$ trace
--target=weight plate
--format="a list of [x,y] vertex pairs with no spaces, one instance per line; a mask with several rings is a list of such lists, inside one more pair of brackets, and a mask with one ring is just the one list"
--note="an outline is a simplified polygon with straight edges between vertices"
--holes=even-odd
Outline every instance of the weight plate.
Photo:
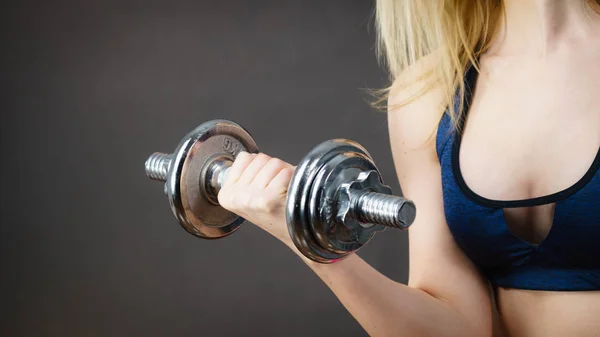
[[[296,168],[288,190],[286,208],[286,216],[289,232],[293,242],[303,255],[314,261],[322,263],[331,263],[344,258],[353,251],[344,252],[327,249],[318,243],[312,223],[311,210],[311,192],[323,186],[314,184],[321,170],[325,165],[339,154],[346,152],[360,154],[371,158],[367,151],[356,142],[345,139],[332,139],[319,144],[308,153],[300,162]],[[322,236],[321,241],[326,239]],[[331,205],[326,203],[323,205]]]
[[231,234],[244,223],[244,219],[214,203],[204,190],[205,183],[206,167],[215,157],[228,158],[233,161],[240,151],[245,151],[251,153],[258,153],[258,148],[253,138],[244,128],[233,122],[225,120],[213,120],[200,125],[185,136],[175,151],[165,186],[173,214],[185,230],[194,235],[206,239],[217,239]]
[[[350,203],[355,201],[349,198],[350,194],[343,190],[344,184],[349,186],[364,176],[367,171],[377,175],[377,168],[372,160],[364,153],[353,151],[347,151],[338,153],[323,165],[313,184],[310,199],[310,223],[316,242],[328,250],[340,253],[354,252],[370,241],[376,231],[384,230],[384,226],[362,223],[349,213]],[[353,192],[370,191],[391,194],[380,184],[372,184],[359,190],[353,188]]]

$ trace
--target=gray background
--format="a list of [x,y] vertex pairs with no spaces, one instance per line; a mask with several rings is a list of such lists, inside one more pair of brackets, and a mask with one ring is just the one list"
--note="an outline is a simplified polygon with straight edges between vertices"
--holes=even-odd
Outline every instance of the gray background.
[[[37,1],[5,2],[0,10],[1,151],[0,336],[362,336],[366,334],[327,288],[291,251],[250,223],[225,240],[205,241],[189,235],[174,221],[160,184],[147,179],[142,168],[147,155],[155,151],[172,151],[183,135],[201,122],[215,118],[233,119],[251,132],[264,152],[295,164],[317,143],[337,136],[356,140],[370,151],[395,194],[400,192],[391,157],[385,115],[368,107],[369,96],[360,88],[378,88],[385,84],[386,74],[376,63],[372,22],[373,1],[114,1]],[[387,276],[405,283],[407,276],[406,233],[387,230],[358,253]]]

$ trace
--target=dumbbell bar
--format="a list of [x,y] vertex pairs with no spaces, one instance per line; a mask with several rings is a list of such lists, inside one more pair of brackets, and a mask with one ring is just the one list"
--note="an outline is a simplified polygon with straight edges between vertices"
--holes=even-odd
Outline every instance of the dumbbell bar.
[[[305,156],[297,167],[289,186],[286,204],[286,218],[289,231],[295,245],[304,255],[316,262],[329,263],[339,260],[354,252],[369,242],[375,233],[389,227],[405,229],[414,221],[416,210],[413,203],[403,198],[391,195],[391,188],[382,184],[379,172],[367,151],[357,143],[346,139],[332,139],[318,145]],[[217,196],[225,180],[231,165],[239,152],[258,153],[258,148],[254,140],[246,130],[236,123],[225,120],[214,120],[202,124],[184,137],[173,154],[153,153],[146,162],[146,173],[152,179],[165,181],[165,193],[168,197],[173,213],[181,225],[191,234],[206,239],[217,239],[231,234],[243,224],[245,219],[219,206]]]

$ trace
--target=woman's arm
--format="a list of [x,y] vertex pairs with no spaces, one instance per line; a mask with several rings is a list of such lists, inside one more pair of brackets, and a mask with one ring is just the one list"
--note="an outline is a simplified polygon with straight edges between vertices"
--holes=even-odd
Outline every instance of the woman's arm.
[[315,263],[303,257],[303,259],[334,293],[349,312],[371,336],[459,336],[466,337],[471,336],[482,337],[489,336],[491,330],[485,322],[478,322],[482,313],[475,315],[465,315],[451,302],[438,298],[433,294],[417,287],[411,287],[392,280],[383,275],[355,254],[332,265],[324,265]]
[[[491,309],[487,283],[478,273],[473,265],[456,245],[446,224],[443,209],[440,166],[438,161],[434,142],[423,143],[435,129],[440,117],[439,92],[434,90],[400,109],[392,109],[389,113],[389,128],[395,166],[405,197],[414,201],[417,207],[417,217],[409,230],[410,250],[410,270],[408,286],[391,280],[377,271],[355,254],[333,264],[317,264],[303,257],[295,247],[290,238],[285,223],[285,196],[294,168],[289,164],[263,154],[251,155],[243,152],[236,157],[226,181],[219,194],[219,204],[254,223],[282,241],[300,256],[307,264],[330,288],[348,310],[369,334],[376,336],[437,336],[483,337],[491,336]],[[413,86],[395,94],[390,101],[391,105],[411,90],[420,89]]]
[[[440,117],[438,91],[434,90],[400,109],[392,109],[387,113],[392,151],[398,177],[405,197],[414,201],[417,207],[417,216],[409,231],[410,272],[408,286],[391,280],[377,271],[355,254],[331,265],[322,265],[303,258],[310,267],[329,287],[348,310],[370,335],[379,336],[491,336],[492,328],[492,315],[488,284],[480,275],[472,263],[456,245],[446,224],[443,207],[440,166],[435,149],[435,140],[423,145],[435,129]],[[390,100],[390,106],[404,98],[412,90],[419,91],[416,85],[395,94]]]

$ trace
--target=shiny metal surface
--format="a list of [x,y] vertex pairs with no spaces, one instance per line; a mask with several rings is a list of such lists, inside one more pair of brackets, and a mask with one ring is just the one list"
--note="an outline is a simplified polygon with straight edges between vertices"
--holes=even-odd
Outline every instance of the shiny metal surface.
[[413,202],[403,198],[372,192],[355,192],[353,212],[359,221],[370,223],[380,224],[387,227],[391,227],[403,229],[407,229],[414,221],[416,217],[416,208]]
[[[406,229],[413,223],[416,216],[416,208],[413,202],[401,197],[391,195],[391,189],[387,186],[383,185],[379,173],[375,170],[361,172],[357,178],[352,182],[343,184],[340,188],[340,195],[338,203],[343,203],[343,200],[348,199],[347,207],[340,206],[341,212],[337,214],[348,227],[349,218],[359,222],[364,226],[364,223],[377,224],[382,226]],[[340,197],[346,195],[344,199]]]
[[[286,206],[286,217],[289,233],[293,242],[300,252],[311,260],[322,263],[330,263],[343,258],[350,253],[338,253],[328,250],[321,246],[316,242],[310,222],[310,214],[309,210],[310,196],[314,181],[320,169],[329,159],[327,155],[332,149],[345,146],[346,142],[342,140],[331,140],[319,144],[304,157],[297,166],[289,186],[288,190]],[[331,214],[333,205],[333,200],[324,200],[323,208]],[[348,150],[352,147],[348,145]]]
[[166,181],[172,157],[170,154],[156,152],[147,159],[145,163],[145,170],[148,177],[154,180]]
[[249,133],[239,125],[233,122],[225,120],[213,120],[202,124],[186,135],[179,144],[173,154],[160,156],[155,154],[146,161],[146,174],[153,179],[166,181],[165,189],[173,214],[184,229],[195,236],[207,239],[217,239],[231,234],[241,226],[246,220],[219,206],[216,197],[224,181],[229,167],[239,152],[244,151],[252,153],[258,152],[257,145]]
[[[354,216],[354,209],[353,205],[355,201],[350,193],[344,194],[343,187],[357,180],[364,171],[376,172],[376,168],[366,153],[348,151],[338,152],[341,148],[337,147],[330,152],[330,159],[322,166],[313,183],[310,199],[309,215],[311,220],[310,225],[317,243],[328,250],[338,253],[352,252],[360,248],[370,240],[374,232],[384,230],[383,226],[368,224],[361,224]],[[390,189],[380,184],[376,185],[373,184],[372,188],[378,191],[391,193]]]
[[[331,263],[343,258],[359,249],[370,241],[375,233],[389,227],[405,229],[414,221],[416,210],[413,203],[403,198],[391,195],[391,189],[382,183],[378,170],[369,153],[358,143],[345,139],[334,139],[319,144],[304,157],[297,167],[289,185],[286,206],[286,218],[289,232],[296,247],[308,258],[321,263]],[[214,120],[202,124],[184,137],[173,154],[153,153],[145,163],[146,173],[152,179],[165,181],[165,192],[169,199],[172,211],[179,222],[189,233],[207,239],[215,239],[229,235],[239,228],[245,220],[221,207],[218,202],[217,196],[237,155],[242,151],[254,153],[259,151],[252,137],[240,126],[227,120]]]
[[230,168],[233,162],[228,156],[219,155],[206,165],[205,163],[206,171],[202,173],[201,180],[204,179],[204,192],[210,201],[217,205],[218,205],[218,201],[217,196],[225,181]]
[[297,167],[288,190],[286,213],[289,232],[296,247],[311,260],[322,263],[331,263],[343,258],[359,249],[370,241],[375,233],[387,227],[406,229],[414,220],[415,209],[413,203],[403,198],[391,195],[391,189],[382,183],[378,170],[368,152],[356,142],[344,139],[334,139],[319,144],[303,158]]

